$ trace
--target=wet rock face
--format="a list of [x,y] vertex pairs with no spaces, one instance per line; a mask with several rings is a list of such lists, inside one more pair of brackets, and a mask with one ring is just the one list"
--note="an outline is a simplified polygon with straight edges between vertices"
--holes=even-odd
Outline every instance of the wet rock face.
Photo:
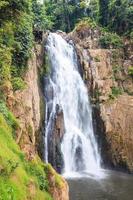
[[61,173],[61,169],[63,168],[63,158],[61,150],[61,143],[63,138],[64,132],[64,121],[63,112],[61,111],[57,108],[56,116],[55,117],[53,121],[53,131],[51,131],[51,135],[49,135],[48,141],[49,145],[48,145],[49,147],[48,152],[49,150],[48,159],[49,161],[56,170],[57,172]]
[[98,43],[100,35],[99,30],[93,30],[88,27],[88,28],[77,30],[69,34],[70,39],[74,41],[80,63],[83,69],[83,77],[84,79],[91,97],[91,101],[93,106],[93,120],[96,137],[98,141],[99,145],[99,149],[101,152],[104,166],[119,168],[133,172],[133,106],[133,80],[131,76],[129,76],[128,71],[129,67],[133,65],[132,54],[132,50],[130,42],[128,41],[125,42],[125,48],[120,50],[118,49],[101,49]]

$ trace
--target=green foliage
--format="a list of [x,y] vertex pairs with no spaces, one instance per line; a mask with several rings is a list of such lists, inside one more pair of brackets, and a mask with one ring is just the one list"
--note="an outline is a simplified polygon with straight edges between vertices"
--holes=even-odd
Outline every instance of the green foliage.
[[124,47],[123,46],[123,42],[121,38],[120,39],[120,35],[119,37],[116,33],[112,33],[106,32],[100,37],[99,42],[102,48],[114,48],[115,49]]
[[14,116],[9,110],[6,105],[3,101],[0,101],[0,114],[1,112],[6,120],[7,124],[13,128],[13,129],[17,129],[19,127],[19,123],[18,122]]
[[98,20],[99,12],[99,0],[91,0],[87,10],[88,17],[89,17],[96,21],[97,23],[99,19]]
[[23,0],[22,1],[16,0],[18,1],[10,0],[6,0],[1,2],[0,7],[0,14],[1,12],[0,21],[0,73],[0,84],[1,86],[7,82],[5,81],[10,81],[12,76],[14,77],[12,68],[16,68],[17,76],[21,76],[21,71],[26,67],[28,58],[30,57],[33,40],[32,28],[33,26],[31,8],[31,4],[30,0],[29,1]]
[[117,65],[115,66],[113,66],[113,72],[116,73],[120,71],[121,71],[121,69],[122,67]]
[[13,56],[13,65],[20,68],[26,67],[29,56],[30,58],[33,41],[32,26],[32,20],[31,16],[27,15],[28,14],[23,14],[20,20],[18,25],[16,26],[15,33],[15,39],[16,41],[15,48]]
[[16,77],[11,80],[13,88],[14,91],[19,90],[24,90],[26,88],[26,84],[21,77]]
[[0,47],[1,45],[2,44],[7,47],[11,47],[13,46],[15,41],[14,40],[14,30],[13,30],[14,28],[13,23],[9,21],[5,21],[7,22],[3,22],[3,25],[1,29],[0,27]]
[[[31,0],[4,0],[0,2],[0,14],[1,12],[0,21],[0,76],[0,87],[8,81],[12,82],[14,91],[19,89],[23,89],[25,85],[21,78],[25,72],[27,68],[27,62],[31,55],[34,40],[33,35],[33,29],[45,30],[52,27],[51,17],[46,15],[45,6],[41,5],[35,0],[31,1]],[[2,88],[0,92],[2,93]]]
[[108,27],[109,30],[113,32],[117,32],[118,34],[125,35],[130,35],[130,34],[133,30],[133,21],[132,23],[133,15],[133,2],[130,0],[99,0],[99,8],[100,6],[99,13],[99,21],[102,26],[104,26]]
[[133,30],[130,34],[130,38],[133,42]]
[[6,166],[6,168],[3,168],[1,171],[1,175],[5,177],[9,178],[9,177],[16,169],[19,165],[19,163],[17,162],[15,162],[10,159],[11,160],[6,160],[5,164]]
[[112,93],[114,96],[118,96],[118,95],[122,94],[122,92],[120,88],[116,87],[112,87]]
[[[21,200],[28,199],[47,200],[45,199],[53,200],[47,191],[48,185],[48,180],[46,179],[46,175],[44,169],[44,164],[37,157],[31,162],[26,160],[23,153],[20,150],[18,146],[13,139],[12,134],[12,128],[11,126],[7,124],[7,120],[5,120],[7,113],[7,112],[4,107],[4,109],[1,109],[0,114],[0,168],[0,200]],[[34,188],[34,194],[32,195],[30,191],[30,185],[32,184]]]
[[109,8],[109,25],[110,30],[112,30],[120,34],[130,34],[133,28],[133,21],[132,23],[133,15],[133,2],[130,0],[112,0],[114,1],[110,1]]
[[19,200],[22,198],[19,196],[23,194],[20,194],[20,192],[17,187],[13,182],[9,180],[7,182],[7,179],[2,177],[0,177],[0,200]]
[[108,22],[109,8],[109,0],[99,0],[99,21],[101,25],[106,26],[107,26]]
[[62,188],[62,179],[60,175],[56,175],[55,178],[55,183],[58,188]]
[[76,31],[81,31],[86,28],[90,28],[88,27],[92,28],[96,28],[97,26],[96,22],[94,21],[90,18],[84,17],[86,18],[84,18],[80,20],[79,21],[76,25],[75,28]]
[[118,87],[112,87],[112,91],[110,95],[109,96],[110,99],[114,99],[118,97],[118,96],[122,94],[122,90]]
[[48,180],[46,178],[46,174],[44,172],[43,167],[41,167],[37,165],[34,163],[30,163],[28,166],[26,163],[25,168],[26,166],[26,170],[28,173],[29,174],[36,177],[37,182],[39,186],[39,189],[42,191],[48,191]]
[[63,184],[63,182],[61,176],[55,172],[55,171],[50,164],[45,164],[44,167],[45,173],[46,171],[46,176],[50,176],[54,177],[53,181],[55,181],[55,185],[59,188],[62,188]]
[[128,74],[133,77],[133,66],[130,66],[128,69]]
[[54,24],[53,28],[56,30],[60,29],[60,30],[68,32],[72,30],[75,26],[79,19],[81,19],[86,16],[87,6],[86,1],[83,0],[78,3],[77,2],[72,0],[68,1],[61,0],[57,1],[47,0],[49,1],[45,1],[46,11],[47,15],[51,16]]
[[3,46],[1,47],[0,48],[0,84],[1,86],[4,82],[5,81],[10,80],[10,75],[11,59],[11,49],[9,48],[5,48],[7,47]]
[[46,8],[44,4],[43,5],[36,2],[38,1],[34,0],[33,0],[32,7],[33,15],[33,19],[34,29],[37,30],[44,30],[51,29],[53,25],[52,16],[48,15],[46,15]]

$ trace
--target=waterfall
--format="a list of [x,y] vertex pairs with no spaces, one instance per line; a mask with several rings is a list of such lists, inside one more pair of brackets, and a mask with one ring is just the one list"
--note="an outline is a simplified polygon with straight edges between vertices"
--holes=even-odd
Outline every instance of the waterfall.
[[47,81],[46,88],[47,92],[46,99],[46,120],[45,149],[45,153],[46,161],[48,161],[48,139],[52,133],[52,122],[56,113],[57,105],[63,111],[65,131],[61,145],[61,149],[63,157],[64,162],[64,166],[63,173],[82,172],[84,171],[95,174],[100,168],[100,158],[96,141],[94,135],[92,121],[92,113],[91,106],[89,101],[87,89],[85,85],[79,72],[79,68],[78,64],[77,57],[73,44],[68,43],[59,35],[55,33],[50,33],[48,37],[47,44],[46,49],[47,47],[48,56],[50,63],[51,71],[47,78],[46,83]]

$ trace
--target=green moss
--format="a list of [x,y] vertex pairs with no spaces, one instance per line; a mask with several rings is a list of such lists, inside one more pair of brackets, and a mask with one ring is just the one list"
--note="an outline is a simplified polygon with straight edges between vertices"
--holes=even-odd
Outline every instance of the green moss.
[[4,101],[0,101],[0,113],[2,113],[7,123],[12,129],[12,133],[15,139],[15,136],[16,138],[15,132],[18,127],[19,127],[19,123],[14,116],[9,110],[6,105]]
[[56,174],[55,179],[55,183],[58,188],[62,188],[63,184],[62,179],[60,175]]
[[133,66],[130,66],[128,69],[128,74],[133,77]]
[[13,88],[14,91],[18,90],[22,90],[26,89],[26,84],[22,78],[20,77],[16,77],[11,80]]
[[46,174],[46,176],[53,176],[54,178],[55,184],[58,188],[62,188],[63,184],[63,182],[62,177],[58,174],[56,172],[52,167],[50,164],[45,164],[44,167]]
[[23,193],[20,189],[15,183],[10,180],[5,179],[7,178],[0,177],[0,200],[12,200],[10,199],[14,200],[18,200],[25,199],[25,197]]
[[[44,169],[44,165],[38,157],[35,158],[34,161],[28,161],[26,160],[24,155],[20,150],[18,146],[12,136],[12,129],[11,125],[8,124],[6,119],[6,112],[4,116],[4,114],[0,113],[0,200],[6,200],[10,199],[17,200],[25,200],[31,198],[31,199],[40,200],[47,200],[45,199],[53,200],[48,192],[48,182],[45,170]],[[34,190],[33,194],[30,193],[30,189],[29,185],[31,184],[34,186]]]
[[25,168],[28,174],[30,174],[30,175],[35,177],[35,179],[34,179],[38,185],[40,190],[43,191],[48,191],[48,182],[46,178],[46,175],[44,171],[44,167],[43,164],[39,165],[33,161],[31,163],[27,165],[26,163]]

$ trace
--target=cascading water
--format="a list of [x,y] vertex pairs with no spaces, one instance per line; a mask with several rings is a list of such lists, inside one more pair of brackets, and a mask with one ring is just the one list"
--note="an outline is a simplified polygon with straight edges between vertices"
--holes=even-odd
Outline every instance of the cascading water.
[[79,72],[77,58],[75,50],[73,45],[68,43],[59,35],[55,33],[50,33],[48,37],[47,46],[47,50],[50,63],[51,71],[47,79],[47,88],[49,95],[46,95],[46,115],[47,117],[46,122],[45,149],[45,153],[46,161],[48,161],[48,141],[49,135],[52,130],[52,121],[56,113],[57,105],[63,112],[64,119],[65,133],[61,145],[61,149],[63,156],[64,162],[64,166],[63,173],[81,172],[86,171],[90,173],[96,174],[100,167],[100,157],[98,153],[98,149],[96,141],[94,136],[92,122],[92,113],[90,104],[88,98],[88,92]]

